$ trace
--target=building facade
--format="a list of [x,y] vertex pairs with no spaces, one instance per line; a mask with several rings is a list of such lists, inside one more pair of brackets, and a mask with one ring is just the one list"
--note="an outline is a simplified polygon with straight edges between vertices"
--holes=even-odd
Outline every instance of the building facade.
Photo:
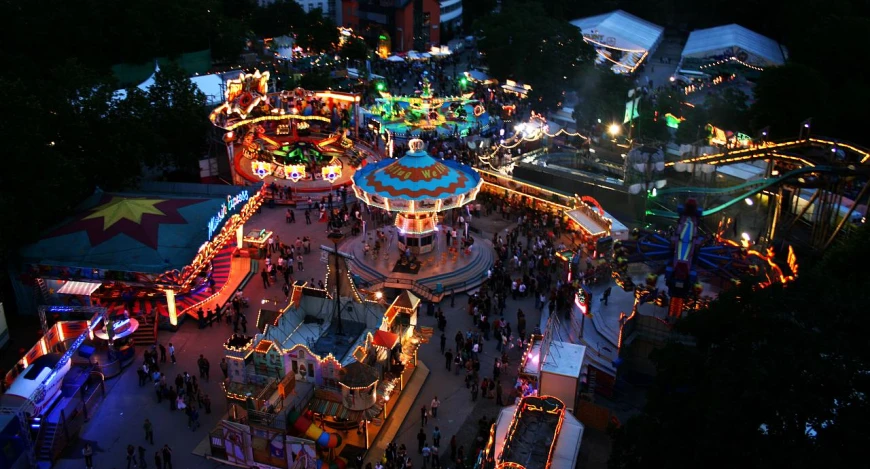
[[[342,0],[342,8],[339,16],[342,18],[342,26],[348,27],[370,40],[380,43],[388,41],[393,52],[404,52],[412,50],[427,51],[434,45],[440,45],[441,5],[437,0]],[[457,1],[461,4],[461,0],[448,0],[445,4]],[[461,17],[461,5],[458,14]]]
[[460,31],[462,26],[463,4],[463,0],[442,0],[440,3],[440,31],[442,40],[446,42],[455,37]]

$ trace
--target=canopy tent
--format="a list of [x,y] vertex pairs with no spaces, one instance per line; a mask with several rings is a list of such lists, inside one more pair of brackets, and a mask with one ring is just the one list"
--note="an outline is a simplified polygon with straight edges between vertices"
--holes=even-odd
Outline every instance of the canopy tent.
[[479,82],[484,84],[488,84],[495,81],[484,72],[479,70],[474,69],[469,71],[464,72],[466,78],[474,82]]
[[41,239],[21,250],[22,262],[26,264],[74,269],[95,269],[152,274],[160,274],[175,269],[181,270],[191,262],[206,242],[211,239],[210,229],[217,231],[230,216],[225,211],[229,198],[238,197],[239,203],[232,207],[238,212],[256,192],[257,188],[217,185],[157,183],[152,182],[141,185],[142,192],[130,193],[106,193],[99,190],[77,207],[75,214],[64,222],[45,233]]
[[570,23],[579,28],[586,41],[597,46],[621,50],[625,52],[641,52],[652,53],[662,40],[664,28],[644,20],[621,10],[617,10],[609,13],[575,20]]
[[786,49],[775,41],[767,37],[736,24],[722,26],[694,31],[690,34],[682,53],[682,58],[725,60],[735,60],[758,67],[783,65],[788,57]]
[[405,59],[397,55],[391,55],[393,56],[389,56],[386,60],[390,62],[403,62],[406,60]]
[[[190,78],[193,83],[206,97],[206,105],[214,106],[224,102],[225,86],[226,81],[238,77],[241,71],[234,71],[221,74],[211,74],[195,76]],[[136,87],[146,93],[155,82],[156,73],[160,71],[157,65],[153,74],[143,82]],[[127,94],[126,90],[122,89],[114,92],[114,97],[120,100],[125,99]]]

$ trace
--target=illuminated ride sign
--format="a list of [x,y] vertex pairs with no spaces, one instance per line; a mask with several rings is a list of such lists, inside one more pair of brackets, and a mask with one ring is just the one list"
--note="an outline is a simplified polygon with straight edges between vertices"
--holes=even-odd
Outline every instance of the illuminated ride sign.
[[228,195],[225,203],[223,203],[218,211],[208,222],[208,238],[211,239],[229,215],[237,209],[241,205],[249,200],[250,195],[248,190],[244,190],[235,196]]

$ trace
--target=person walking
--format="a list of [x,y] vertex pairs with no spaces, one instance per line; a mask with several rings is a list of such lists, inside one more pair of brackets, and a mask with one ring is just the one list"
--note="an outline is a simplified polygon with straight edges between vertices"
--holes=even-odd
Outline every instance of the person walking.
[[143,427],[145,432],[145,440],[149,442],[150,444],[154,445],[153,436],[153,425],[147,417],[144,421]]
[[425,445],[426,440],[426,436],[425,431],[421,427],[417,434],[418,446],[418,453],[422,454],[424,445]]
[[306,225],[310,225],[312,224],[311,219],[311,211],[310,209],[306,209],[304,213]]
[[432,417],[437,419],[438,417],[438,409],[440,406],[441,402],[442,401],[438,400],[437,396],[434,396],[430,404],[431,412]]
[[127,469],[138,469],[135,453],[135,449],[133,445],[128,445],[126,451],[127,465]]
[[162,343],[159,343],[158,345],[160,353],[160,362],[162,363],[166,363],[167,361],[167,353],[166,349]]
[[163,461],[163,469],[172,469],[172,460],[171,462],[172,455],[172,451],[168,444],[165,444],[162,451]]
[[421,407],[421,418],[422,426],[424,426],[428,423],[429,411],[425,405]]
[[154,454],[155,468],[158,469],[162,469],[163,465],[162,462],[161,451],[157,449]]
[[206,359],[202,353],[197,361],[199,372],[199,377],[208,380],[209,376],[209,369],[210,365],[207,359]]
[[436,447],[440,447],[441,434],[440,430],[438,426],[436,426],[432,433],[433,441],[433,446]]
[[264,288],[268,288],[270,286],[269,279],[269,275],[265,268],[264,267],[261,271],[261,276],[263,283]]
[[300,272],[304,272],[303,258],[302,253],[298,254],[296,259],[297,261],[297,268]]
[[173,365],[177,364],[177,362],[175,352],[175,348],[172,343],[169,343],[169,352],[171,361]]
[[451,369],[453,361],[453,356],[452,349],[448,349],[446,353],[444,354],[445,358],[445,362],[447,371],[451,371]]
[[226,358],[222,358],[220,363],[220,367],[225,379],[228,377],[228,364],[226,360]]
[[145,448],[139,445],[138,449],[138,453],[139,465],[140,469],[145,469],[147,468],[147,464],[145,460],[145,456],[146,452]]
[[606,290],[604,292],[602,297],[599,301],[603,301],[605,306],[609,305],[608,304],[608,300],[611,293],[611,288],[613,287],[608,286]]
[[446,342],[447,338],[443,331],[440,337],[440,349],[442,354],[446,353],[445,352]]

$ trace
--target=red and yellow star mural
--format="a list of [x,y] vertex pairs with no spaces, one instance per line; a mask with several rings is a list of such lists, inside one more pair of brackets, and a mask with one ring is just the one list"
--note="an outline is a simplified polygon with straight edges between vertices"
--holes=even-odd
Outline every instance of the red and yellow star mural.
[[91,209],[77,220],[55,231],[51,236],[59,236],[83,231],[87,232],[91,246],[97,246],[120,234],[124,234],[140,243],[153,249],[158,247],[160,224],[187,224],[186,220],[179,212],[180,208],[204,202],[204,200],[192,199],[163,199],[124,197],[107,194],[95,208]]

